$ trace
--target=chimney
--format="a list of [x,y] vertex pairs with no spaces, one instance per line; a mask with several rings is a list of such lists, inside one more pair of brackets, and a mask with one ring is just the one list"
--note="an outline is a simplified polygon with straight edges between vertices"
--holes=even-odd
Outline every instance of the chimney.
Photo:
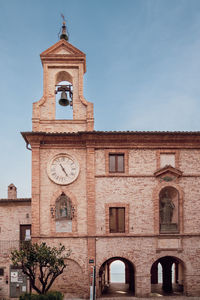
[[8,199],[17,199],[17,189],[14,184],[10,184],[8,187]]

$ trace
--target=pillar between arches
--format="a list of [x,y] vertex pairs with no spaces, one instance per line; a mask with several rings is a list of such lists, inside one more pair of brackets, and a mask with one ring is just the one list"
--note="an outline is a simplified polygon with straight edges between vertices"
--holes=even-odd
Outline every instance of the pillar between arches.
[[135,296],[138,297],[148,297],[150,295],[151,291],[151,283],[150,274],[135,274]]
[[172,264],[175,263],[167,258],[163,258],[161,262],[160,262],[162,266],[163,272],[163,283],[162,288],[165,293],[172,293],[173,289],[172,288]]
[[157,264],[153,264],[152,268],[151,269],[151,284],[158,284],[158,262]]

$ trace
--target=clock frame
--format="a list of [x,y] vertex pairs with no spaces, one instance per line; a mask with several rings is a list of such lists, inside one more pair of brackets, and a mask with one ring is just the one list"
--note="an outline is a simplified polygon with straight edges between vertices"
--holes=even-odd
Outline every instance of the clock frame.
[[62,185],[67,185],[75,181],[77,178],[79,174],[79,164],[77,160],[73,157],[68,154],[64,153],[60,153],[55,156],[48,162],[47,167],[47,173],[50,180],[57,184]]

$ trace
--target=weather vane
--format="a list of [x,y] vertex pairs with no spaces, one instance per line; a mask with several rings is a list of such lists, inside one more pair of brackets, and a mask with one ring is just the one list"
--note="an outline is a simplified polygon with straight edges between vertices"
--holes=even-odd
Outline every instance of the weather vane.
[[64,22],[66,25],[66,21],[64,16],[61,12],[61,16],[63,20],[63,24]]
[[69,38],[68,30],[67,32],[66,22],[65,18],[63,14],[61,14],[62,20],[63,18],[62,32],[60,36],[60,39],[65,39],[67,42]]

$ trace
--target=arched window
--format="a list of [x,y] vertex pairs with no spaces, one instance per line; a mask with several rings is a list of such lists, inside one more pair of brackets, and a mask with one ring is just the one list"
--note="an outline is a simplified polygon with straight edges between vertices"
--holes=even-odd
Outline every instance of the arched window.
[[72,207],[70,198],[68,197],[63,193],[58,197],[58,199],[56,201],[56,219],[64,219],[71,220],[72,218]]

